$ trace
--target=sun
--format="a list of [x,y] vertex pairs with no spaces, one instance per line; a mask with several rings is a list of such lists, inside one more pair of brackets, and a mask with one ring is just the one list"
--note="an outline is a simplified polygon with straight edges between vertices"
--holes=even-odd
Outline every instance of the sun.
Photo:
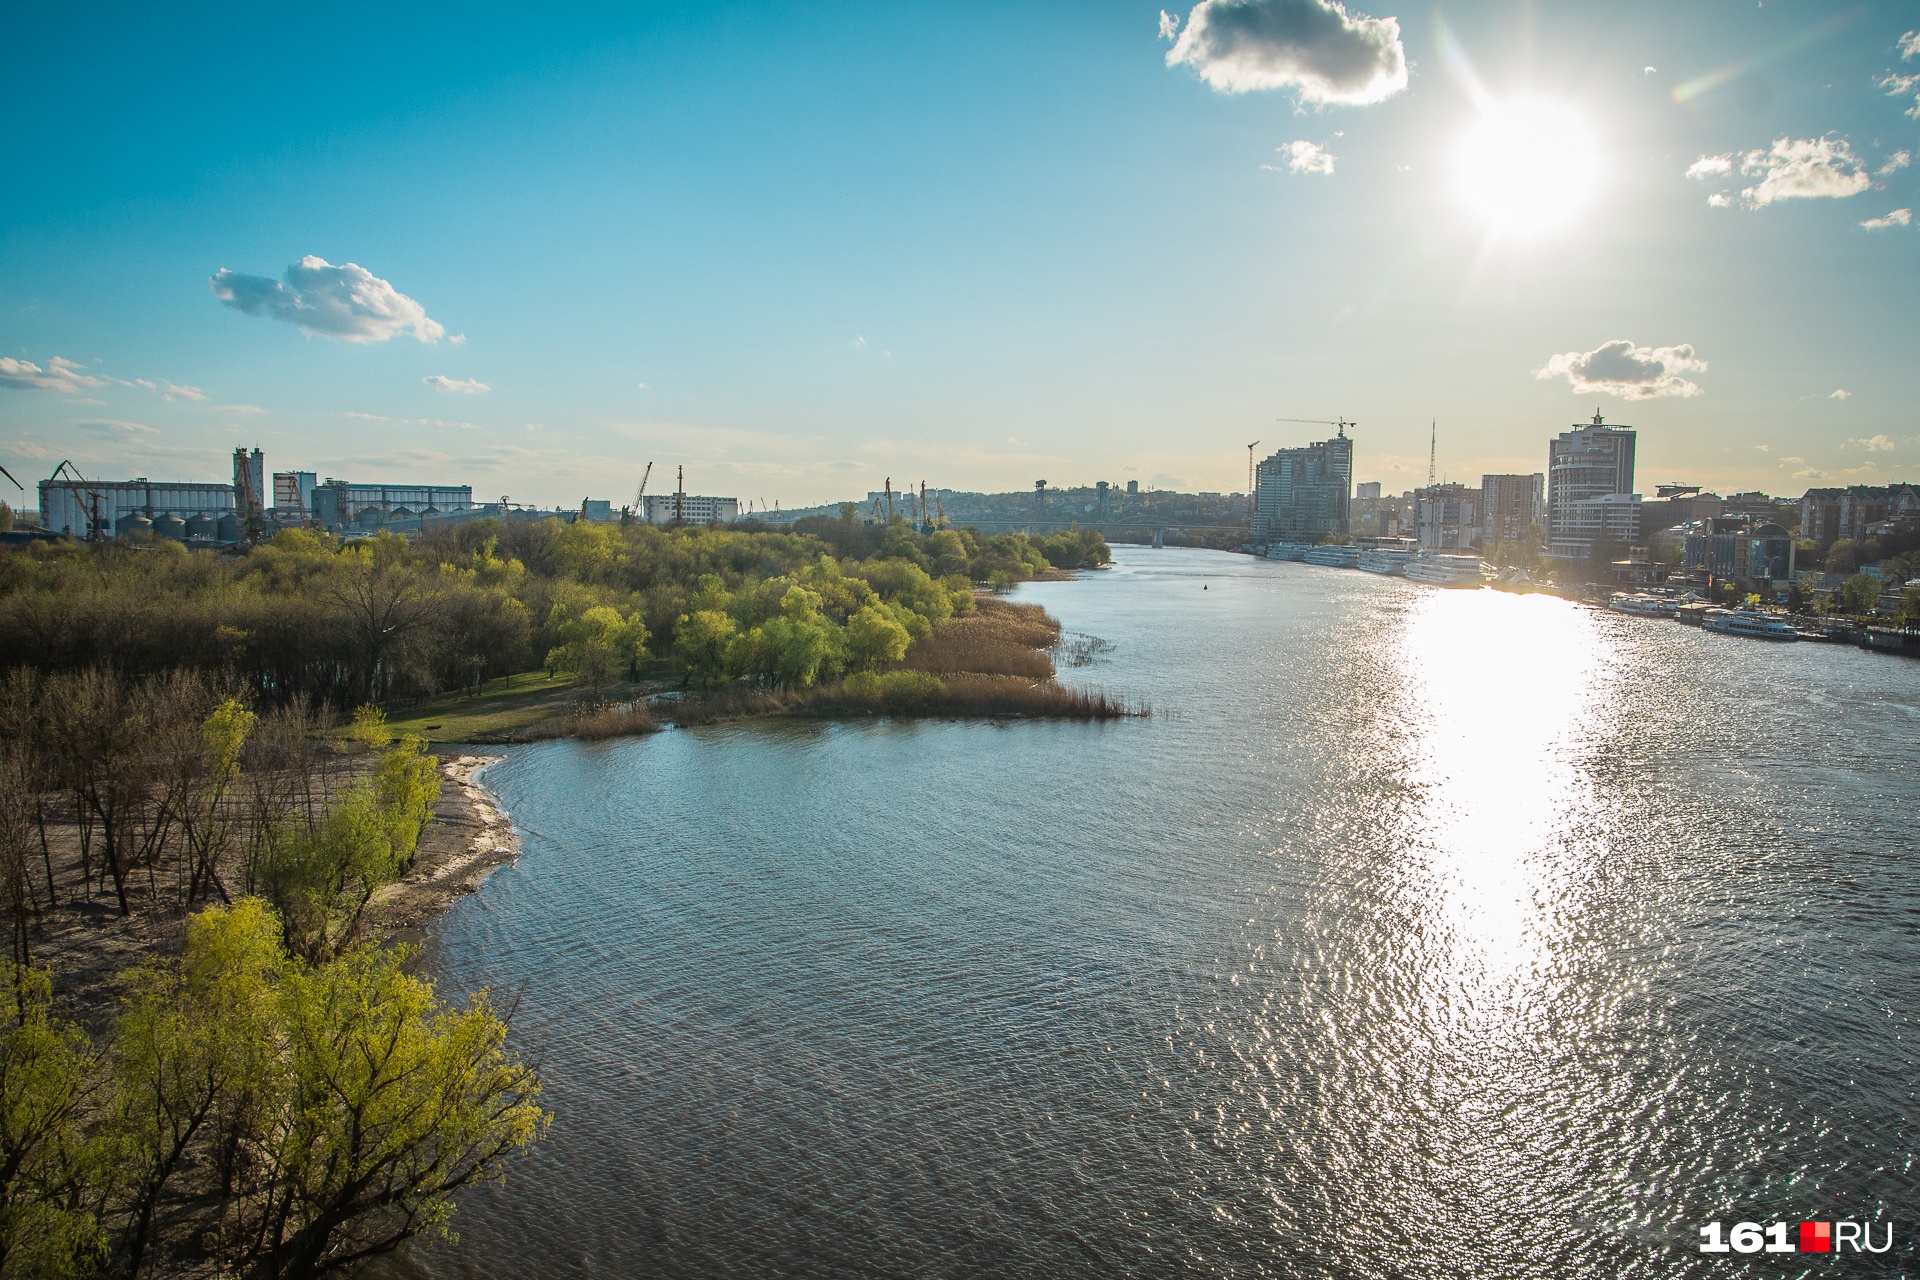
[[1551,230],[1572,218],[1590,199],[1599,181],[1600,161],[1592,133],[1578,113],[1564,106],[1532,99],[1515,99],[1488,105],[1462,141],[1456,158],[1457,190],[1465,202],[1485,217],[1496,233],[1529,236]]

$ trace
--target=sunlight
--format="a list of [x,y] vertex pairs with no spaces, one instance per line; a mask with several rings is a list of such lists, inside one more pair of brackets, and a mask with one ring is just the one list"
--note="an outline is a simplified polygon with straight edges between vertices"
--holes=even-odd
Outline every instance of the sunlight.
[[1495,232],[1525,236],[1549,230],[1568,220],[1586,204],[1597,186],[1600,170],[1599,155],[1591,132],[1578,114],[1562,106],[1528,98],[1488,104],[1461,144],[1457,157],[1457,188],[1464,201],[1487,219]]

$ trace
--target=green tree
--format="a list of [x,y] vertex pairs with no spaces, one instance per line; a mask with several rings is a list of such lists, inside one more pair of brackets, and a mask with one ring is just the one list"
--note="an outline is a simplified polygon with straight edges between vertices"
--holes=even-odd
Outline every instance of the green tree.
[[717,609],[705,608],[683,615],[674,629],[674,661],[686,682],[710,685],[727,678],[727,649],[738,633],[738,626],[728,614]]
[[1872,612],[1877,604],[1881,586],[1879,578],[1863,573],[1856,573],[1842,584],[1840,594],[1847,610],[1855,614],[1864,614]]
[[576,675],[582,686],[590,690],[604,689],[617,679],[634,675],[644,658],[648,632],[643,622],[604,604],[587,609],[558,628],[561,644],[547,654],[547,666]]
[[248,1200],[244,1215],[247,1234],[265,1273],[286,1280],[306,1280],[392,1250],[421,1233],[447,1234],[456,1192],[473,1183],[501,1180],[503,1160],[532,1146],[551,1119],[536,1104],[540,1086],[533,1071],[505,1048],[506,1028],[483,989],[459,1009],[442,1002],[430,982],[405,972],[414,949],[366,946],[318,969],[296,966],[281,983],[279,1006],[283,1077],[251,1145],[266,1191]]
[[0,1033],[0,1276],[10,1280],[58,1280],[90,1274],[105,1256],[105,1236],[90,1204],[86,1181],[94,1163],[80,1127],[80,1111],[93,1054],[82,1030],[51,1017],[51,984],[46,972],[12,965],[15,1015]]
[[1906,627],[1920,626],[1920,587],[1910,587],[1904,589],[1901,595],[1896,617],[1897,624]]
[[849,616],[845,629],[850,666],[859,671],[870,671],[876,667],[898,661],[905,653],[912,639],[907,628],[894,618],[884,606],[868,605]]

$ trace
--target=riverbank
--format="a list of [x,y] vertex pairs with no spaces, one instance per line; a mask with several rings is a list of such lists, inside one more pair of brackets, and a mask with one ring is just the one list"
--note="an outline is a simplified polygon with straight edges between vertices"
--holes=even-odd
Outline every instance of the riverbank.
[[[97,1033],[103,1031],[118,1007],[122,974],[145,959],[177,955],[184,943],[187,916],[174,895],[155,891],[138,876],[129,879],[131,914],[122,917],[110,896],[90,895],[82,877],[78,827],[70,823],[48,823],[48,858],[59,903],[38,912],[27,936],[34,965],[51,970],[58,1010]],[[517,857],[520,850],[507,813],[478,776],[498,755],[462,754],[440,760],[442,788],[408,874],[376,893],[364,920],[363,937],[383,941],[422,928],[459,898],[476,890],[491,871]],[[36,866],[36,894],[45,894],[45,882]]]

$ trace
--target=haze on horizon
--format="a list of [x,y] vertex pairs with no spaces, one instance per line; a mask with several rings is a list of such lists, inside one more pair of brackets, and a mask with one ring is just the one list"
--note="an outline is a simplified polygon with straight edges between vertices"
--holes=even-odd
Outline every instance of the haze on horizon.
[[1353,418],[1357,477],[1402,490],[1425,478],[1429,420],[1437,419],[1443,473],[1542,470],[1547,437],[1594,413],[1640,428],[1640,487],[1667,480],[1793,494],[1812,484],[1884,483],[1920,473],[1919,292],[1920,15],[1910,5],[1482,3],[1423,7],[1316,0],[1205,0],[1197,5],[686,6],[591,10],[204,7],[195,12],[45,7],[12,15],[0,91],[17,142],[0,216],[0,462],[27,484],[67,456],[99,478],[225,478],[234,445],[263,447],[271,469],[449,483],[545,504],[629,498],[646,460],[687,466],[689,488],[801,506],[911,482],[986,491],[1109,480],[1192,490],[1242,488],[1248,440],[1267,450],[1323,434],[1276,418]]

